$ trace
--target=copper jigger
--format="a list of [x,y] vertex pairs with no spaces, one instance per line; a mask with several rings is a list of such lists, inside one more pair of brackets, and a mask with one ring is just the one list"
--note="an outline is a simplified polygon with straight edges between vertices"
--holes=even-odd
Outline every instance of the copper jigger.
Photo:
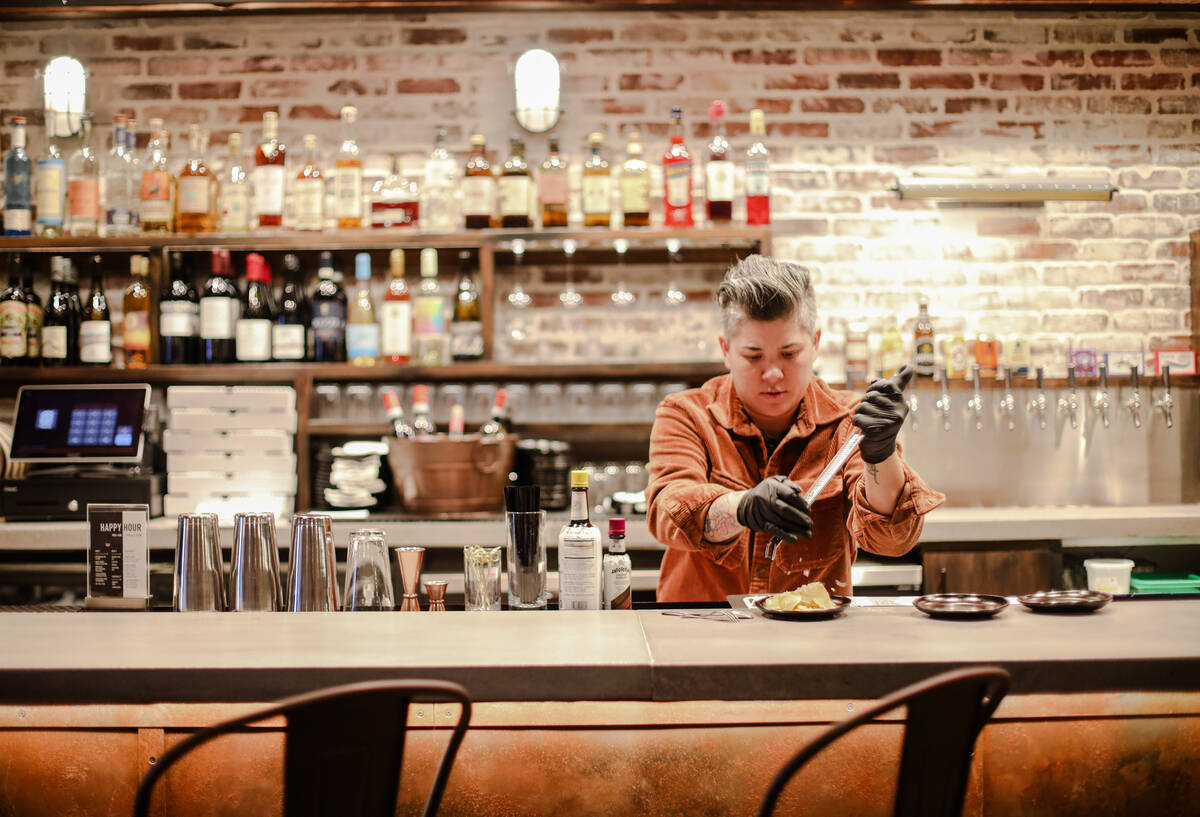
[[393,549],[393,556],[400,576],[403,596],[399,611],[421,611],[417,591],[420,584],[420,575],[425,549],[421,547],[398,547]]
[[430,601],[429,612],[446,611],[444,600],[448,582],[444,580],[430,580],[423,583]]

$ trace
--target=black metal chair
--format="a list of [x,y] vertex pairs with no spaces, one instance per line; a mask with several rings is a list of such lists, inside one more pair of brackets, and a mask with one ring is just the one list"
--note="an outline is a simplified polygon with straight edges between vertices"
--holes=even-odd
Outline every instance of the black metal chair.
[[852,717],[831,726],[805,746],[782,767],[770,784],[760,806],[759,817],[769,817],[774,811],[778,798],[793,776],[815,755],[844,734],[900,706],[907,706],[906,720],[894,810],[895,817],[960,817],[975,744],[977,737],[1009,689],[1010,674],[999,667],[949,671],[900,689]]
[[283,810],[284,817],[394,817],[409,709],[414,699],[458,702],[462,708],[436,773],[423,814],[428,817],[437,813],[453,763],[470,721],[472,701],[464,688],[452,682],[425,680],[396,680],[358,683],[327,688],[281,700],[267,708],[206,727],[167,750],[140,782],[134,805],[134,817],[148,817],[151,794],[156,783],[171,766],[190,751],[219,736],[239,730],[252,723],[279,716],[286,717]]

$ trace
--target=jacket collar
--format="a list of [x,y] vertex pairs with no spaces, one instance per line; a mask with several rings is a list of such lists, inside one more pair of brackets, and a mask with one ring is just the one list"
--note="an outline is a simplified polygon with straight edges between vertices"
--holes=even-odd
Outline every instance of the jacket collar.
[[[813,376],[798,409],[796,420],[786,436],[791,437],[793,428],[802,437],[810,436],[817,426],[831,424],[850,414],[854,402],[839,400],[835,393],[821,378]],[[727,374],[717,378],[715,394],[707,409],[719,425],[740,436],[757,436],[761,433],[749,418],[741,401],[734,389],[731,376]]]

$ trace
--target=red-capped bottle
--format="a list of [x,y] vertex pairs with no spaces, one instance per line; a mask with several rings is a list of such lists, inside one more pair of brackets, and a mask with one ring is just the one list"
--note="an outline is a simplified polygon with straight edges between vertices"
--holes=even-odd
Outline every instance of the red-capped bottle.
[[664,225],[668,227],[690,227],[694,225],[692,210],[692,158],[684,142],[681,108],[674,107],[671,113],[670,143],[663,159],[665,193],[664,198]]
[[619,517],[609,518],[608,549],[603,559],[604,609],[632,609],[631,580],[631,561],[624,544],[625,534],[625,520]]
[[427,386],[423,384],[418,384],[413,387],[412,402],[414,416],[412,425],[416,438],[423,438],[431,437],[436,434],[436,427],[432,421],[430,415],[429,399]]
[[416,433],[412,426],[405,420],[403,409],[398,394],[394,391],[383,391],[382,398],[386,413],[392,424],[393,436],[402,439],[410,439],[415,437]]
[[496,393],[489,420],[484,423],[480,430],[480,434],[487,436],[499,436],[511,431],[511,424],[506,406],[506,398],[507,394],[505,388],[499,388]]

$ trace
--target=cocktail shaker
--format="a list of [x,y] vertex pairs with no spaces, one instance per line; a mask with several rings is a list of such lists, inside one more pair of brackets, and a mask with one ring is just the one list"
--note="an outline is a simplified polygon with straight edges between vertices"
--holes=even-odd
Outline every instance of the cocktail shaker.
[[222,557],[220,548],[217,515],[210,513],[186,513],[178,516],[174,572],[173,610],[185,612],[208,611],[223,611],[227,609]]
[[240,513],[234,515],[234,539],[229,584],[230,609],[234,611],[278,611],[283,609],[283,597],[280,579],[280,565],[275,535],[275,522],[273,513]]

